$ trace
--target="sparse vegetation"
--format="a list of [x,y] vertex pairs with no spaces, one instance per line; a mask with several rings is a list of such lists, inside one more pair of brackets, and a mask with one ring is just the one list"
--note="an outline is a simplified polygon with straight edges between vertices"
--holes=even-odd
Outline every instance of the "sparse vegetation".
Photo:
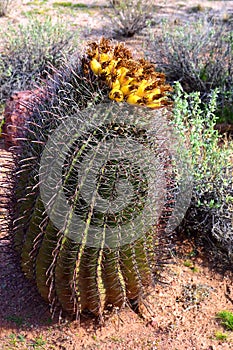
[[32,348],[37,350],[42,349],[40,350],[44,349],[45,344],[46,346],[46,341],[41,337],[43,336],[40,336],[38,337],[33,340],[32,341],[30,345],[31,347],[32,345]]
[[224,333],[223,333],[220,331],[216,331],[215,336],[216,340],[221,341],[226,341],[228,339],[228,335]]
[[221,320],[221,324],[228,330],[233,331],[233,313],[229,311],[225,310],[218,312],[216,316],[217,318]]
[[4,43],[4,51],[0,53],[0,99],[3,103],[14,91],[26,90],[31,88],[38,80],[46,77],[52,66],[58,67],[64,58],[73,51],[75,42],[71,40],[74,38],[63,23],[58,21],[56,24],[53,24],[51,18],[47,17],[42,21],[34,17],[30,17],[27,25],[10,26],[2,32]]
[[87,5],[83,3],[79,3],[65,2],[54,2],[53,5],[55,7],[60,7],[75,8],[84,9],[89,7]]
[[[9,347],[5,348],[4,346],[4,349],[15,349],[24,350],[31,349],[40,350],[44,350],[48,348],[44,346],[48,343],[44,340],[42,336],[36,337],[33,339],[29,340],[23,335],[19,333],[20,334],[11,333],[8,337],[9,341],[8,342]],[[53,345],[49,348],[54,349]]]
[[179,81],[186,92],[192,92],[199,91],[202,100],[207,101],[209,95],[213,89],[218,88],[219,90],[217,107],[218,117],[223,121],[229,121],[233,123],[233,111],[232,107],[233,97],[233,47],[232,32],[227,25],[217,25],[213,22],[203,19],[196,23],[189,23],[185,25],[179,26],[171,31],[169,27],[169,22],[164,24],[161,35],[155,34],[150,40],[150,47],[148,54],[153,61],[161,71],[165,72],[170,83]]
[[147,26],[148,22],[151,18],[151,14],[153,11],[153,1],[149,0],[144,1],[140,0],[131,0],[127,1],[119,0],[109,0],[109,2],[112,12],[109,12],[107,15],[110,20],[112,24],[113,28],[115,34],[127,37],[131,37],[135,34],[139,32]]
[[37,15],[45,16],[49,14],[50,10],[50,8],[34,8],[32,9],[25,12],[24,13],[23,11],[24,15],[28,16],[33,17]]
[[184,264],[185,267],[190,267],[190,269],[193,265],[192,261],[188,260],[185,260],[183,264]]

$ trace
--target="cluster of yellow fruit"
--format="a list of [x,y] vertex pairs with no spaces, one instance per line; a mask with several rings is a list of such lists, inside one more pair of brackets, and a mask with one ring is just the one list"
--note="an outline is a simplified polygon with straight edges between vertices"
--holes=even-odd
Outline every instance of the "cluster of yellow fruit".
[[169,104],[168,92],[172,90],[171,86],[165,83],[165,75],[162,73],[156,72],[154,65],[144,59],[140,59],[139,61],[134,60],[130,51],[121,44],[112,46],[109,40],[102,38],[99,44],[95,43],[90,43],[87,52],[88,58],[90,61],[90,67],[93,73],[98,76],[107,83],[111,90],[109,94],[109,98],[118,102],[125,101],[130,104],[144,105],[150,108],[160,108]]

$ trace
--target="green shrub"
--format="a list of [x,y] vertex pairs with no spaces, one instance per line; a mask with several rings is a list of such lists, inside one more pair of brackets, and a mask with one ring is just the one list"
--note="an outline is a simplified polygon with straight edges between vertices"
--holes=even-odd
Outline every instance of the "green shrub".
[[27,25],[10,26],[2,32],[4,44],[4,50],[0,54],[0,99],[3,102],[15,91],[30,89],[36,81],[46,77],[47,73],[52,70],[51,66],[57,67],[61,64],[62,59],[73,51],[72,44],[72,37],[65,25],[60,22],[53,24],[51,18],[48,17],[42,22],[38,19],[29,16],[29,21]]
[[108,17],[111,21],[115,34],[120,35],[127,37],[132,37],[136,33],[137,33],[147,26],[148,21],[151,17],[151,13],[153,12],[153,6],[151,0],[141,1],[143,0],[131,0],[127,1],[119,0],[109,0],[110,7],[112,8],[112,12],[108,13]]
[[227,25],[220,26],[206,20],[201,20],[197,23],[191,23],[170,29],[169,24],[163,26],[161,34],[156,33],[151,36],[148,54],[153,62],[157,65],[158,69],[164,71],[169,82],[179,81],[186,92],[190,92],[199,91],[203,100],[207,101],[208,96],[212,89],[219,88],[218,101],[218,117],[223,121],[229,121],[233,122],[233,110],[232,106],[233,98],[233,42],[232,33]]
[[228,260],[233,261],[233,256],[232,216],[233,210],[233,187],[232,170],[233,166],[230,160],[232,153],[232,144],[221,142],[221,138],[215,128],[216,123],[217,91],[213,92],[208,103],[203,102],[200,97],[200,92],[195,92],[189,94],[183,91],[181,86],[178,82],[175,87],[174,109],[173,113],[174,117],[172,123],[178,131],[187,146],[189,156],[192,161],[193,181],[193,194],[190,206],[182,223],[179,228],[182,232],[210,241],[212,246],[214,254],[225,256]]

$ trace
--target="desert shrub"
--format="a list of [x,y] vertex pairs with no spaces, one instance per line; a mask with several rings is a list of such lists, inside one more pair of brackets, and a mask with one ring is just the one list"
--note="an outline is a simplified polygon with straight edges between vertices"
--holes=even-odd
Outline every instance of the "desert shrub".
[[58,67],[65,56],[72,52],[72,37],[65,25],[60,22],[53,24],[51,18],[47,17],[44,22],[32,17],[31,17],[27,25],[10,26],[2,33],[4,44],[4,49],[0,56],[0,99],[3,103],[15,90],[23,90],[28,89],[40,78],[45,78],[50,65]]
[[200,96],[200,92],[187,93],[183,91],[181,85],[177,83],[175,91],[174,118],[172,122],[187,146],[187,151],[192,162],[193,186],[193,193],[190,206],[182,223],[178,230],[185,233],[202,239],[209,242],[212,247],[212,253],[220,255],[232,261],[233,257],[232,215],[233,211],[233,199],[232,162],[230,158],[232,154],[232,145],[223,142],[215,128],[217,118],[215,113],[217,106],[217,90],[213,92],[208,102],[203,102]]
[[3,16],[4,16],[9,12],[10,8],[10,5],[14,2],[11,0],[0,0],[0,17]]
[[108,13],[108,17],[111,21],[115,34],[120,35],[127,37],[132,37],[136,33],[137,33],[147,26],[148,21],[151,17],[151,14],[153,10],[152,1],[150,0],[143,1],[141,0],[130,0],[126,2],[122,0],[109,0],[109,2],[112,12]]
[[203,100],[207,100],[209,94],[212,89],[219,88],[218,101],[218,116],[224,121],[225,119],[233,122],[232,112],[233,92],[233,46],[232,33],[226,24],[221,26],[205,20],[202,20],[197,23],[183,25],[171,30],[167,24],[164,25],[161,34],[152,35],[151,44],[151,48],[148,53],[151,57],[152,61],[156,64],[158,68],[166,73],[167,78],[170,82],[179,81],[186,92],[199,91]]

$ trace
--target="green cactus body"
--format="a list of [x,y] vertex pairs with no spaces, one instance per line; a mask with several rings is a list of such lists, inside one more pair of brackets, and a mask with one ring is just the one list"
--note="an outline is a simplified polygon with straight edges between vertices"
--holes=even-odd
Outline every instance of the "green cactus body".
[[42,297],[47,301],[53,300],[54,295],[53,284],[54,283],[53,278],[53,265],[54,267],[56,257],[60,248],[62,236],[50,221],[46,228],[46,232],[41,243],[41,245],[36,258],[36,266],[35,270],[37,287]]
[[[36,101],[34,108],[30,113],[30,121],[27,127],[26,141],[21,143],[22,155],[18,164],[19,174],[17,178],[15,214],[15,245],[21,256],[22,269],[28,279],[34,279],[41,296],[52,305],[59,305],[66,313],[76,316],[84,310],[89,310],[95,315],[101,315],[108,305],[121,308],[128,300],[136,300],[155,279],[157,255],[154,245],[157,230],[153,225],[144,229],[143,222],[132,223],[144,211],[149,190],[149,182],[143,170],[151,166],[150,161],[145,158],[143,162],[135,156],[135,162],[119,155],[127,145],[127,140],[141,149],[155,149],[152,138],[148,136],[143,125],[146,123],[147,113],[145,108],[141,109],[143,116],[141,121],[139,116],[133,117],[126,109],[121,110],[132,119],[129,123],[119,122],[114,102],[106,103],[106,94],[101,85],[92,77],[88,80],[82,69],[82,65],[79,60],[63,73],[59,73],[53,77],[40,101]],[[48,177],[39,177],[39,166],[45,146],[53,131],[64,126],[64,144],[67,148],[67,154],[63,164],[60,184],[47,209],[38,186],[44,185],[45,192],[50,191]],[[115,203],[117,180],[120,184],[120,192],[126,185],[130,187],[132,194],[121,195],[125,202],[114,209],[99,210],[98,204],[110,200]],[[69,206],[63,227],[57,226],[51,215],[63,216],[56,201],[63,195]],[[66,142],[67,115],[71,117],[74,113],[78,113],[79,123],[73,134],[75,141]],[[112,140],[120,150],[117,154],[119,161],[115,161],[114,157],[101,149]],[[94,169],[96,187],[90,196],[85,182],[90,174],[90,169]],[[105,109],[100,118],[95,115],[96,106],[92,104],[95,96],[95,103],[102,102]],[[56,154],[51,152],[49,165],[54,168],[62,150]],[[105,160],[99,172],[95,174],[96,164],[102,151]],[[91,115],[80,116],[81,110],[92,101]],[[72,230],[74,219],[77,215],[84,225]],[[108,122],[108,117],[112,113],[113,122]],[[124,234],[119,229],[126,226]],[[125,147],[121,146],[122,139],[126,143]],[[133,154],[133,145],[128,153]],[[155,210],[152,206],[152,217]],[[85,162],[84,172],[82,166]],[[98,93],[103,90],[103,94]]]
[[123,277],[120,265],[120,254],[118,250],[106,252],[104,259],[103,270],[102,268],[103,274],[103,280],[106,292],[107,290],[106,297],[106,305],[111,304],[109,305],[114,305],[118,307],[122,306],[126,300],[126,287],[124,277]]
[[37,200],[35,205],[35,209],[32,215],[31,216],[24,244],[23,243],[21,253],[22,265],[22,269],[28,279],[33,279],[34,277],[34,270],[36,251],[36,239],[38,242],[38,237],[40,236],[41,232],[41,224],[46,217],[45,213],[44,212],[44,207],[40,197],[37,197]]
[[76,285],[74,277],[75,276],[76,260],[81,245],[72,240],[68,238],[65,238],[62,243],[62,245],[59,253],[55,270],[56,289],[56,293],[63,309],[67,311],[70,315],[74,313],[78,306],[78,300],[79,293],[78,289],[76,295],[74,299]]
[[151,277],[151,273],[148,264],[146,255],[144,250],[144,246],[142,240],[140,239],[131,246],[122,247],[120,252],[121,256],[122,273],[125,281],[127,294],[127,298],[133,300],[137,298],[137,297],[143,289],[143,287],[150,285],[152,282]]
[[28,179],[27,173],[25,171],[25,174],[21,174],[20,179],[19,177],[20,189],[16,190],[15,194],[18,201],[15,206],[15,219],[14,228],[15,232],[14,239],[14,245],[16,250],[20,253],[22,249],[26,231],[25,228],[29,223],[29,219],[30,217],[33,213],[34,205],[32,204],[35,200],[35,196],[32,194],[28,193],[29,186],[27,180],[25,182],[25,178]]

